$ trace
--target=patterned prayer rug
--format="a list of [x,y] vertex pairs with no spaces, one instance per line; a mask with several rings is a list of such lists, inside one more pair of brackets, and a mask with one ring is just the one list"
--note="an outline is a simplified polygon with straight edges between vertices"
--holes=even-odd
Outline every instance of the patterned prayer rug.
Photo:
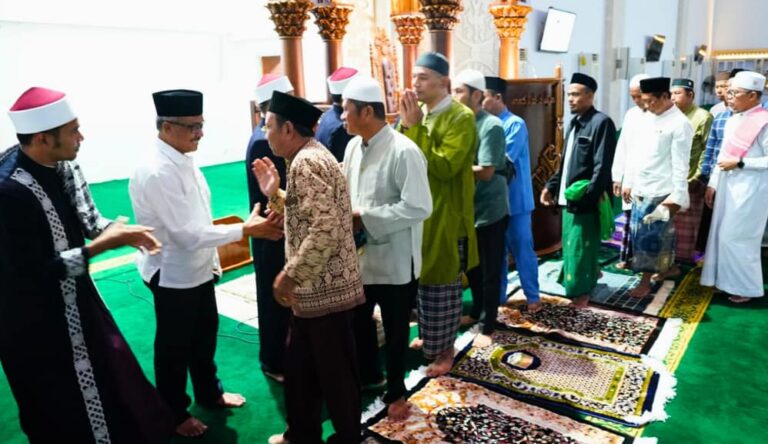
[[[591,294],[591,301],[606,305],[623,309],[638,313],[657,315],[670,295],[675,285],[674,281],[670,280],[655,284],[650,295],[644,298],[634,298],[629,296],[629,291],[639,283],[640,279],[636,275],[615,273],[604,271],[602,277],[598,280],[597,285]],[[539,266],[540,293],[555,296],[565,296],[565,288],[557,282],[562,266],[562,261],[548,261]],[[507,295],[515,295],[521,289],[519,277],[515,271],[509,274],[507,290]]]
[[558,339],[636,355],[645,354],[663,360],[679,330],[681,319],[666,319],[648,315],[638,314],[602,308],[592,305],[582,309],[573,308],[569,299],[542,295],[542,309],[535,313],[528,313],[526,298],[515,297],[499,308],[498,321],[504,326],[524,329]]
[[470,443],[474,444],[489,443],[573,444],[578,443],[633,443],[633,438],[597,427],[499,394],[475,384],[444,376],[424,381],[414,389],[408,399],[412,406],[412,414],[405,421],[393,421],[386,418],[386,409],[368,422],[367,434],[388,442],[429,444],[434,443]]
[[664,404],[674,393],[674,378],[660,362],[647,357],[636,357],[589,347],[559,342],[522,332],[498,330],[492,335],[493,342],[489,347],[477,348],[467,345],[457,358],[451,374],[478,383],[495,390],[536,400],[545,404],[607,419],[623,424],[637,426],[655,420],[665,419]]

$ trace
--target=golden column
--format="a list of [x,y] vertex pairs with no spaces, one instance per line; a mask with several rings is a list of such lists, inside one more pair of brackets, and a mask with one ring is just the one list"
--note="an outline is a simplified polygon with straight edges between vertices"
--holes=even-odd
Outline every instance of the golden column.
[[312,12],[315,17],[315,22],[319,29],[319,33],[326,44],[327,51],[326,56],[327,77],[331,75],[334,71],[342,65],[342,41],[346,32],[346,27],[349,22],[349,15],[352,11],[352,5],[341,1],[334,0],[329,4],[320,5],[312,9]]
[[418,54],[418,47],[422,39],[425,20],[424,16],[419,12],[420,4],[419,0],[392,0],[391,7],[391,18],[395,25],[399,40],[403,48],[403,74],[404,88],[410,88],[412,85],[412,69]]
[[310,0],[270,0],[266,5],[271,14],[271,18],[275,25],[275,30],[281,38],[283,47],[282,56],[282,61],[285,73],[290,80],[294,88],[294,95],[304,97],[303,55],[301,38],[305,30],[305,23],[309,16],[307,12],[312,8],[313,4]]
[[527,15],[531,12],[532,7],[525,5],[518,4],[518,0],[500,0],[493,3],[489,6],[489,10],[494,18],[494,24],[500,39],[499,62],[499,77],[506,79],[520,78],[519,67],[520,63],[519,58],[519,41],[527,20]]
[[431,36],[431,49],[444,55],[450,60],[452,59],[452,32],[453,28],[458,21],[457,14],[463,10],[462,0],[421,0],[422,7],[421,11],[426,18],[426,24]]

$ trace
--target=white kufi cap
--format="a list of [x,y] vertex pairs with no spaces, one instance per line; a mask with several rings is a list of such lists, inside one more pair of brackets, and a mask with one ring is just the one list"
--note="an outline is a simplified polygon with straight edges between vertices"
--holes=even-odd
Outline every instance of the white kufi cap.
[[452,81],[456,84],[461,84],[469,86],[481,91],[485,91],[486,85],[485,76],[480,72],[476,70],[471,69],[467,69],[460,72]]
[[737,73],[735,77],[731,81],[731,86],[737,88],[742,88],[748,90],[757,91],[761,92],[764,89],[766,81],[766,77],[758,73],[750,71],[742,71]]
[[352,79],[346,87],[342,95],[343,99],[348,99],[371,103],[386,103],[381,85],[377,81],[372,78],[363,76],[357,76],[353,79]]

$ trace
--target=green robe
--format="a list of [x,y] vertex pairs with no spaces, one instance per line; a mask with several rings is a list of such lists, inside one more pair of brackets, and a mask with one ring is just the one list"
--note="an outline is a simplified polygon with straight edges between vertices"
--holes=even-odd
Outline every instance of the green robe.
[[419,283],[425,285],[439,285],[455,283],[460,271],[458,239],[467,237],[467,270],[477,266],[479,261],[474,224],[474,199],[475,187],[472,169],[477,142],[474,112],[453,99],[449,108],[435,115],[426,114],[421,124],[403,130],[404,134],[417,144],[424,154],[428,163],[428,179],[433,201],[433,211],[431,216],[425,220],[422,247],[423,261]]
[[713,121],[713,116],[705,110],[695,105],[693,105],[684,113],[689,120],[694,129],[694,133],[691,148],[689,173],[688,178],[689,182],[695,178],[701,175],[701,170],[703,162],[703,154],[706,148],[707,141]]

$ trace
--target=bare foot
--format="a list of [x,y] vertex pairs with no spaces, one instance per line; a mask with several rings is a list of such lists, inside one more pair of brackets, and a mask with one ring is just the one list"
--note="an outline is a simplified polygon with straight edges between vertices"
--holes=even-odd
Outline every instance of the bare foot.
[[461,317],[460,322],[460,326],[464,327],[467,326],[472,325],[478,322],[478,320],[473,317],[469,315],[465,315]]
[[735,296],[731,296],[728,298],[731,302],[739,304],[745,303],[750,301],[753,298],[738,296],[733,295]]
[[242,395],[233,393],[223,393],[217,401],[217,405],[226,408],[235,408],[243,406],[246,402],[246,399]]
[[418,350],[422,349],[423,345],[423,341],[420,337],[415,337],[411,342],[409,346],[411,350]]
[[452,366],[453,362],[453,348],[452,348],[440,354],[437,359],[428,366],[425,374],[429,377],[436,377],[441,376],[447,374],[450,370]]
[[407,402],[404,398],[400,398],[392,403],[388,407],[387,414],[389,419],[398,421],[405,420],[410,414],[410,410],[411,404]]
[[473,341],[473,345],[476,347],[480,348],[484,348],[490,346],[492,342],[492,338],[488,335],[483,334],[480,334],[476,335]]
[[263,373],[268,377],[272,379],[281,384],[283,384],[285,379],[283,374],[264,371]]
[[650,283],[646,284],[642,283],[639,284],[629,292],[629,296],[635,298],[643,298],[649,295],[651,291]]
[[572,306],[577,309],[581,309],[587,307],[589,302],[589,295],[587,294],[588,295],[577,296],[579,297],[574,298],[572,302]]
[[629,267],[629,266],[628,262],[622,261],[623,262],[618,262],[615,266],[615,268],[622,270],[628,269]]
[[201,421],[194,417],[190,417],[176,427],[175,432],[179,435],[185,437],[196,437],[200,436],[205,433],[208,427]]
[[268,442],[268,444],[290,444],[290,442],[286,439],[285,439],[283,434],[277,434],[269,437]]
[[535,302],[531,303],[528,303],[527,307],[527,311],[530,313],[534,313],[539,312],[542,308],[542,303],[540,302]]
[[662,281],[668,278],[673,278],[679,276],[681,272],[680,268],[676,265],[672,265],[666,272],[662,273],[656,273],[652,275],[651,280],[658,282]]

